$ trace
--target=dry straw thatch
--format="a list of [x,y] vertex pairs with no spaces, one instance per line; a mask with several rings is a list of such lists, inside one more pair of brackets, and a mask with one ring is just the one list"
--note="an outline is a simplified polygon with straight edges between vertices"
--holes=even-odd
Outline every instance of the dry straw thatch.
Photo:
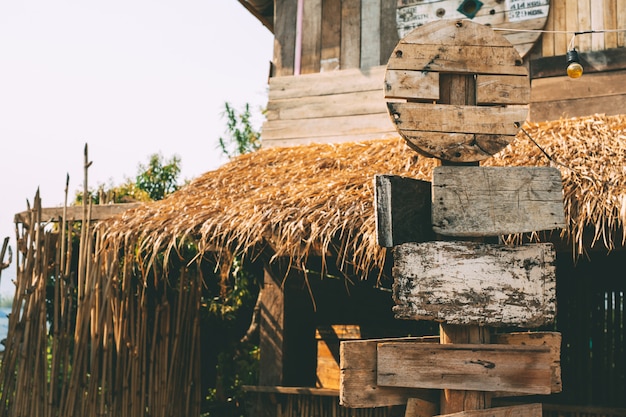
[[[201,251],[219,249],[243,253],[269,247],[275,257],[287,257],[297,265],[304,263],[310,254],[335,254],[340,268],[350,263],[363,273],[383,264],[385,251],[376,244],[373,202],[373,178],[375,174],[393,174],[428,180],[437,160],[418,157],[400,138],[356,143],[318,144],[285,148],[270,148],[239,157],[215,171],[206,173],[167,199],[132,209],[100,226],[108,242],[136,242],[154,254],[174,248],[177,243],[189,239],[196,241]],[[568,228],[562,232],[578,253],[600,241],[610,250],[626,238],[623,226],[626,216],[626,116],[595,116],[526,125],[511,145],[483,164],[495,166],[537,166],[554,165],[561,169],[564,183],[564,203]]]

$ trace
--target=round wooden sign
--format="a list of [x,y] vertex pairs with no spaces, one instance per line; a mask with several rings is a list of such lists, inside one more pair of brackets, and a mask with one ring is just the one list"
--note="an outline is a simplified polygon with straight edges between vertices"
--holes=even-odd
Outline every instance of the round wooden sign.
[[538,30],[543,29],[547,21],[550,7],[550,0],[423,0],[398,0],[396,13],[398,34],[401,39],[415,28],[424,24],[445,19],[459,20],[464,19],[470,19],[478,23],[498,28],[511,30],[501,32],[515,47],[522,57],[527,54],[542,34]]
[[527,70],[519,54],[508,40],[488,27],[468,20],[439,20],[416,28],[400,41],[390,57],[385,74],[385,97],[390,115],[398,130],[412,148],[424,155],[454,162],[476,162],[487,158],[501,150],[513,140],[527,116],[530,96],[530,84]]

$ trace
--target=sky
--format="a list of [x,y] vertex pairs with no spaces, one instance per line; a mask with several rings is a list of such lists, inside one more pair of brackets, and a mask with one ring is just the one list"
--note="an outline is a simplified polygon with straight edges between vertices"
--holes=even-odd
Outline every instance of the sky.
[[[70,199],[82,187],[84,148],[88,145],[89,160],[93,162],[89,170],[89,186],[118,185],[137,174],[139,164],[146,164],[152,154],[161,153],[167,160],[176,154],[181,160],[181,179],[192,179],[217,168],[227,161],[218,149],[218,138],[225,135],[225,121],[222,114],[225,101],[240,111],[247,102],[255,115],[254,124],[259,128],[262,121],[261,110],[267,101],[267,80],[272,57],[273,35],[236,0],[23,0],[0,2],[0,239],[9,236],[15,253],[14,214],[25,210],[39,188],[44,208],[63,205],[66,174],[69,178]],[[14,266],[1,272],[0,297],[13,296]]]

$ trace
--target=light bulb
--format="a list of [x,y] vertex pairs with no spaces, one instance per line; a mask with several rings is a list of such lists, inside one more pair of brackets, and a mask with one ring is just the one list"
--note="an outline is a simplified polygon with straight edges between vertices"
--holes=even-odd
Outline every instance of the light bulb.
[[583,72],[583,68],[581,64],[579,59],[578,52],[574,48],[566,53],[567,63],[567,75],[571,78],[578,78],[582,76]]

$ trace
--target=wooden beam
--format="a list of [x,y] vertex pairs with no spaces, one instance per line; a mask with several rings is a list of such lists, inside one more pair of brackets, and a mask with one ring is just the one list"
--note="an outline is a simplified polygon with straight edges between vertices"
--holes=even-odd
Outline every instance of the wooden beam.
[[461,412],[443,415],[438,417],[542,417],[542,404],[538,403],[534,404],[529,404],[504,407],[491,408],[482,410],[465,411]]
[[377,359],[377,346],[380,342],[391,341],[398,343],[409,343],[413,344],[430,343],[438,343],[438,337],[431,338],[377,339],[346,341],[340,343],[340,404],[345,407],[358,408],[380,407],[406,404],[409,398],[419,398],[429,402],[436,402],[438,395],[436,391],[397,387],[386,387],[378,386],[376,381]]
[[394,310],[397,319],[432,320],[454,324],[501,326],[537,327],[553,322],[556,311],[555,251],[550,243],[518,246],[509,246],[471,242],[437,241],[420,243],[406,243],[393,248],[394,265],[393,269],[394,285],[393,290],[396,303]]
[[[119,204],[93,205],[91,209],[91,221],[103,220],[117,215],[127,210],[138,207],[143,203],[122,203]],[[64,207],[53,207],[51,208],[43,208],[41,212],[41,222],[56,222],[60,220],[63,214]],[[68,206],[65,220],[70,221],[81,221],[83,217],[83,205],[79,206]],[[28,223],[33,210],[25,211],[15,214],[14,219],[15,223]]]
[[545,167],[478,167],[440,166],[435,168],[433,175],[433,195],[432,218],[433,228],[436,233],[447,236],[484,237],[565,228],[561,174],[557,168]]
[[378,355],[377,382],[379,386],[387,386],[436,389],[453,389],[458,390],[523,392],[531,394],[551,394],[551,357],[549,348],[542,346],[522,346],[487,344],[432,344],[385,342],[378,344]]
[[431,186],[429,182],[403,177],[391,175],[375,175],[375,208],[378,244],[384,247],[391,247],[408,242],[421,242],[431,240],[435,237],[431,225]]

